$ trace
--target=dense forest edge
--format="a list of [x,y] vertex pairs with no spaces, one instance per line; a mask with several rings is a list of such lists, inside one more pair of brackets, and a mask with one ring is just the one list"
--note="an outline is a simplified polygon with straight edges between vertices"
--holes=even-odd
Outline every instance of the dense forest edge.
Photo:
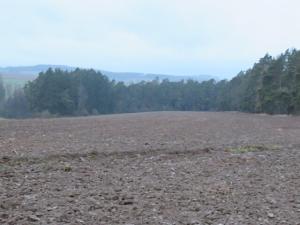
[[50,69],[45,72],[41,72],[35,80],[27,83],[25,87],[12,90],[5,87],[0,78],[0,116],[10,118],[65,116],[82,116],[103,114],[174,110],[183,111],[236,111],[256,113],[281,114],[300,114],[300,50],[290,49],[276,58],[267,54],[246,71],[242,71],[230,81],[226,80],[217,81],[211,80],[200,82],[192,80],[174,82],[167,79],[163,80],[143,81],[138,83],[126,84],[122,82],[117,82],[94,70],[77,69],[73,71],[65,71],[58,69]]

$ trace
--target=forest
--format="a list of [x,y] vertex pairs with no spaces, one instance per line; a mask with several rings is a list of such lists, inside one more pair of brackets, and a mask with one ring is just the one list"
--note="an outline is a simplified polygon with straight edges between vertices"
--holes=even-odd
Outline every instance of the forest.
[[152,81],[127,84],[110,80],[104,75],[94,70],[77,69],[73,71],[66,71],[49,69],[45,72],[40,73],[36,79],[27,83],[24,88],[19,88],[9,95],[0,79],[0,116],[10,118],[17,118],[43,116],[80,116],[104,114],[156,111],[237,111],[255,113],[282,114],[300,114],[300,50],[290,49],[276,57],[266,55],[246,71],[242,71],[230,81],[226,80],[217,81],[211,80],[200,82],[192,80],[174,82],[156,79]]

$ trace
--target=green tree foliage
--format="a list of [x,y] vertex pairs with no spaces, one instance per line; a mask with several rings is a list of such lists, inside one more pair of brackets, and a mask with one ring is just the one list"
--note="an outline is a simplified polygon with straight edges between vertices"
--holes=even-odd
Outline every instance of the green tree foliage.
[[6,95],[5,90],[5,89],[2,77],[0,74],[0,104],[4,101],[5,97],[5,93]]
[[16,89],[11,96],[9,96],[6,100],[3,105],[3,108],[1,114],[6,117],[9,118],[23,118],[31,116],[31,113],[29,107],[28,101],[26,97],[23,89]]
[[[143,82],[128,84],[121,82],[110,81],[107,77],[93,70],[85,70],[77,69],[71,72],[50,69],[39,75],[37,79],[27,84],[24,90],[26,94],[14,94],[5,104],[7,108],[21,110],[21,106],[25,108],[24,113],[28,111],[26,107],[30,106],[30,111],[34,113],[40,113],[44,111],[59,115],[82,115],[133,112],[169,110],[192,111],[239,111],[259,113],[282,114],[300,114],[300,51],[292,49],[275,58],[267,54],[246,71],[242,71],[230,81],[224,80],[217,82],[213,80],[198,82],[193,80],[174,82],[156,79],[150,82]],[[3,89],[0,81],[0,98],[4,99]]]
[[52,114],[64,115],[85,114],[95,112],[104,113],[108,113],[112,111],[111,88],[111,84],[107,77],[93,70],[81,70],[77,69],[73,72],[69,72],[60,70],[54,70],[50,69],[44,73],[41,73],[36,80],[28,83],[25,87],[25,91],[30,104],[31,110],[35,112],[49,111]]
[[76,91],[73,84],[74,80],[69,74],[60,70],[55,70],[49,69],[48,71],[39,75],[37,79],[33,81],[28,83],[25,88],[26,95],[28,98],[32,110],[39,112],[48,110],[51,114],[70,115],[75,111]]

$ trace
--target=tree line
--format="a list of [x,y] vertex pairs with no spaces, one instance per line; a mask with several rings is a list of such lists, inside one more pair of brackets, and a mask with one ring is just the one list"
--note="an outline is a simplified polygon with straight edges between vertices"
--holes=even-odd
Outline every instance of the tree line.
[[24,117],[44,115],[71,116],[152,111],[172,110],[189,111],[237,111],[257,113],[282,114],[300,114],[300,51],[291,49],[277,57],[273,57],[267,54],[256,63],[249,70],[240,72],[237,76],[229,81],[225,80],[218,81],[212,80],[201,82],[192,80],[176,82],[156,79],[150,82],[143,82],[127,84],[110,80],[104,75],[94,70],[77,69],[73,71],[66,71],[50,69],[42,73],[33,81],[27,83],[24,88],[15,90],[13,94],[5,97],[5,88],[0,80],[0,114],[5,117]]

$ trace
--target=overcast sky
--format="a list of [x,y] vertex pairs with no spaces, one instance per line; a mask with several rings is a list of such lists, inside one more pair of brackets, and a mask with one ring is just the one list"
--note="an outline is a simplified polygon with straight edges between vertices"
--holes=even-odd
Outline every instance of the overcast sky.
[[275,56],[291,47],[300,47],[300,0],[294,0],[25,0],[0,0],[0,66],[8,66],[46,64],[60,64],[84,67],[90,67],[114,71],[130,71],[158,73],[195,75],[200,74],[209,74],[224,77],[230,77],[235,75],[240,71],[248,68],[267,52]]

